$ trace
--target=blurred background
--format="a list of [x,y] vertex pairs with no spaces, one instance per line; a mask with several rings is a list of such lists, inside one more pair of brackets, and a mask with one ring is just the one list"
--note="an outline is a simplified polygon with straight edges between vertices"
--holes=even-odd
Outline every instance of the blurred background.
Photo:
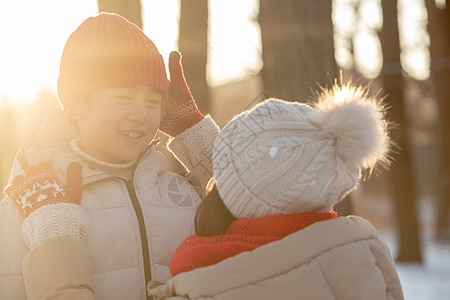
[[[172,49],[182,52],[187,81],[202,113],[210,113],[221,127],[236,114],[269,96],[293,101],[310,102],[317,91],[334,83],[352,81],[364,85],[369,84],[371,93],[386,96],[385,101],[389,107],[388,118],[397,125],[391,132],[396,144],[392,157],[394,162],[389,169],[379,168],[336,208],[340,215],[357,214],[371,221],[388,244],[397,263],[407,299],[450,299],[450,163],[450,5],[448,0],[231,0],[163,0],[81,0],[77,1],[39,0],[3,1],[0,6],[0,186],[6,186],[14,156],[21,144],[21,125],[28,114],[37,108],[57,106],[56,85],[60,57],[66,40],[83,20],[102,11],[118,13],[138,25],[153,40],[166,61]],[[186,171],[174,161],[168,167],[179,174]],[[162,136],[161,150],[166,138]]]

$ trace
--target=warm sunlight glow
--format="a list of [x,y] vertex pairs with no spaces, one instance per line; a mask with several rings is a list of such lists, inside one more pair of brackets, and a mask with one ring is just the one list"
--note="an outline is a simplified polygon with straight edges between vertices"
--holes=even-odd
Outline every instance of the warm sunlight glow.
[[435,2],[436,6],[440,9],[445,9],[446,7],[446,0],[435,0]]
[[353,33],[354,27],[357,21],[353,6],[349,3],[346,3],[341,0],[334,0],[332,8],[332,18],[334,29],[334,35],[335,57],[337,64],[341,67],[345,69],[352,69],[354,65],[352,49],[351,43],[349,38]]
[[[97,1],[69,1],[47,0],[37,1],[26,0],[22,1],[0,1],[0,8],[0,103],[7,101],[14,105],[32,101],[42,89],[56,90],[56,81],[59,69],[59,60],[65,43],[70,34],[85,19],[97,13]],[[238,0],[226,1],[210,0],[209,5],[210,15],[208,71],[208,82],[213,86],[258,72],[262,68],[260,34],[257,22],[258,0]],[[143,31],[152,39],[160,51],[166,62],[171,51],[178,49],[179,0],[147,0],[142,2]]]
[[209,0],[209,31],[208,35],[209,43],[208,72],[208,82],[213,86],[222,84],[233,79],[241,79],[249,75],[257,73],[262,68],[260,28],[257,20],[259,5],[259,0],[230,0],[226,1],[218,0]]
[[66,40],[72,31],[88,16],[95,13],[97,9],[96,1],[65,1],[51,0],[29,1],[0,1],[0,38],[1,42],[0,53],[0,98],[10,101],[14,105],[33,100],[37,92],[44,87],[55,89],[59,66],[59,58],[61,54]]
[[399,0],[398,9],[399,7],[399,21],[400,41],[402,49],[401,60],[402,66],[409,76],[416,79],[421,80],[427,79],[430,75],[430,56],[429,52],[430,40],[428,32],[426,27],[428,19],[424,0]]
[[377,32],[381,29],[382,23],[382,16],[380,0],[360,0],[356,6],[355,1],[349,0],[333,0],[333,21],[335,28],[334,39],[335,37],[335,56],[337,64],[344,69],[349,69],[354,68],[365,77],[372,79],[379,75],[382,68],[382,60],[381,47]]
[[353,86],[349,83],[350,84],[343,84],[342,86],[336,85],[333,86],[333,92],[332,90],[333,98],[334,102],[338,104],[343,103],[347,101],[353,97],[358,89],[357,87]]
[[[357,9],[353,0],[333,0],[333,22],[335,26],[335,57],[339,66],[346,69],[356,68],[361,74],[370,79],[377,77],[382,69],[382,51],[377,32],[382,29],[383,22],[382,17],[381,0],[359,0]],[[401,50],[401,56],[400,60],[402,67],[408,75],[415,79],[422,80],[428,78],[430,73],[429,38],[426,27],[427,21],[427,15],[424,0],[398,0],[399,15],[398,19]]]
[[167,67],[167,62],[170,52],[178,49],[178,34],[179,10],[179,0],[166,0],[164,1],[156,0],[141,1],[143,30],[152,41],[154,42],[164,59]]
[[366,0],[361,2],[358,8],[359,19],[354,38],[354,45],[356,69],[367,78],[372,79],[377,77],[380,73],[383,65],[381,45],[377,33],[382,27],[382,13],[379,0]]
[[[97,0],[69,1],[47,0],[37,1],[26,0],[22,1],[0,1],[0,103],[7,102],[13,105],[28,102],[34,99],[39,91],[43,89],[55,90],[59,67],[59,61],[65,42],[70,34],[84,19],[97,13]],[[212,86],[221,85],[233,80],[240,79],[259,72],[262,66],[260,29],[257,20],[259,0],[233,0],[227,1],[209,0],[209,38],[207,72],[208,83]],[[336,60],[339,66],[349,69],[354,67],[368,78],[374,78],[380,73],[382,60],[380,44],[376,32],[382,25],[380,0],[360,0],[356,10],[354,0],[333,0],[333,21],[336,27],[335,34]],[[424,79],[429,76],[429,38],[425,28],[427,19],[424,0],[399,0],[399,20],[402,51],[401,62],[404,70],[413,78]],[[177,49],[178,38],[179,0],[147,0],[142,2],[143,31],[155,42],[166,62],[171,51]],[[349,36],[354,38],[349,41]]]
[[380,41],[377,35],[373,32],[361,30],[355,33],[354,48],[356,69],[363,75],[367,78],[372,79],[378,77],[382,68],[383,64],[381,52],[382,51]]

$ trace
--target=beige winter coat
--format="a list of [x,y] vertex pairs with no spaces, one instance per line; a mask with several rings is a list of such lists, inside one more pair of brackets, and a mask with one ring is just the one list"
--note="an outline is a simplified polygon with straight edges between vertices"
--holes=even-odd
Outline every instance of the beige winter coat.
[[379,239],[376,231],[370,223],[361,217],[351,216],[316,223],[281,240],[260,247],[251,252],[245,252],[214,265],[179,274],[171,279],[166,284],[150,290],[152,294],[167,299],[307,299],[333,300],[394,299],[403,299],[402,290],[393,260],[387,246]]
[[[10,198],[0,202],[0,299],[9,300],[38,299],[95,299],[119,299],[147,299],[146,286],[149,279],[164,282],[170,278],[168,264],[177,246],[189,235],[193,233],[193,218],[200,199],[198,192],[184,177],[165,171],[166,163],[164,155],[152,148],[141,158],[131,178],[130,174],[118,174],[99,169],[80,159],[75,155],[68,140],[71,135],[63,116],[48,115],[37,115],[25,134],[24,147],[15,160],[11,176],[22,173],[25,164],[35,165],[42,160],[49,160],[64,185],[67,166],[74,161],[82,163],[83,194],[81,204],[87,220],[87,238],[83,240],[68,238],[57,238],[44,243],[30,252],[22,239],[22,223],[24,219]],[[207,118],[181,134],[172,143],[172,148],[196,176],[192,177],[203,186],[213,173],[204,171],[210,165],[209,142],[218,134],[218,129],[211,119]]]

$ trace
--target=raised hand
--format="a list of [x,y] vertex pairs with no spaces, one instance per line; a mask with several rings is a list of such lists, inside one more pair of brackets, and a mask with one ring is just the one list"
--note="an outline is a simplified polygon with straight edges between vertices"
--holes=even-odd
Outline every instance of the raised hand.
[[164,110],[164,114],[159,129],[165,133],[173,137],[177,135],[202,120],[204,117],[199,111],[194,99],[186,82],[182,65],[180,52],[172,51],[169,57],[169,68],[170,78],[168,102]]
[[42,161],[36,166],[28,166],[25,171],[25,176],[18,175],[13,178],[12,183],[5,188],[5,194],[10,198],[15,201],[20,211],[26,216],[30,215],[34,211],[43,206],[52,204],[63,203],[67,203],[80,204],[82,191],[81,178],[81,166],[77,163],[70,164],[67,170],[67,183],[65,187],[57,177],[53,168],[48,162]]

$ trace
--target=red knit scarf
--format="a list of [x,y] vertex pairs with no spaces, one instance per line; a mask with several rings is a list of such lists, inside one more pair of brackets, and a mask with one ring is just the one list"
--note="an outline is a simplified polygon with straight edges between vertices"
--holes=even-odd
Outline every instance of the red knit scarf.
[[279,240],[316,222],[337,218],[337,214],[333,211],[326,213],[315,213],[281,214],[273,215],[260,218],[250,219],[244,218],[234,221],[225,234],[211,237],[205,237],[194,235],[188,237],[177,249],[170,263],[170,271],[173,276],[179,273],[214,264],[245,251],[251,251],[256,248],[271,242]]

